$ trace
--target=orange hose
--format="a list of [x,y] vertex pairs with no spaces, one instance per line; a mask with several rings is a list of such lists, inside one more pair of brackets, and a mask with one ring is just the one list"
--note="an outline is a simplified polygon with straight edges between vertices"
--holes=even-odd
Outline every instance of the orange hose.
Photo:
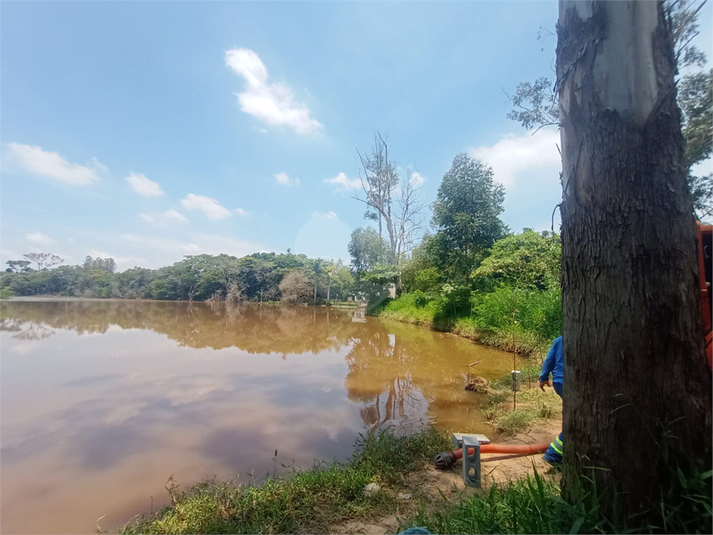
[[[549,447],[549,443],[545,444],[521,445],[508,445],[484,444],[480,446],[480,453],[498,453],[522,455],[527,455],[541,453],[545,452]],[[453,452],[456,459],[462,458],[462,449],[458,449]],[[469,454],[473,454],[473,448],[469,448]]]

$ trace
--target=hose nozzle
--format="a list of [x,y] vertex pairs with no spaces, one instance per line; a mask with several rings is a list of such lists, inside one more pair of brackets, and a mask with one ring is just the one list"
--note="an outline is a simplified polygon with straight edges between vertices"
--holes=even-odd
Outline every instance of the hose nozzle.
[[436,455],[434,460],[436,468],[442,470],[446,469],[450,467],[454,464],[456,459],[452,452],[441,452]]

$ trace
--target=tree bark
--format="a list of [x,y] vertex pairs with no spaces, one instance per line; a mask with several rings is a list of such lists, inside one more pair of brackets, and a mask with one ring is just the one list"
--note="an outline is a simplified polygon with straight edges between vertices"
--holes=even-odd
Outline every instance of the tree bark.
[[[675,63],[669,30],[661,4],[642,1],[597,2],[560,1],[557,56],[557,71],[562,129],[563,183],[562,220],[562,277],[563,341],[565,357],[564,416],[565,455],[564,497],[576,500],[577,489],[595,484],[598,490],[616,488],[619,513],[625,521],[646,523],[677,470],[705,470],[711,467],[711,376],[706,364],[699,297],[696,234],[691,197],[687,188],[682,137],[674,83]],[[604,513],[614,519],[614,500],[601,501]]]

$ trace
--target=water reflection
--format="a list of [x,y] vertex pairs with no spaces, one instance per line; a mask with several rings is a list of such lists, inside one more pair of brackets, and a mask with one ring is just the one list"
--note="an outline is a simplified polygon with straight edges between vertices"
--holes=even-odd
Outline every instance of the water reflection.
[[0,336],[2,340],[2,528],[8,532],[92,532],[94,519],[106,513],[105,527],[114,528],[164,495],[163,484],[172,473],[185,484],[216,475],[223,478],[252,472],[260,477],[272,469],[274,449],[279,450],[279,463],[311,466],[313,459],[341,459],[350,455],[357,434],[387,426],[412,427],[423,421],[434,421],[449,428],[487,432],[477,409],[477,395],[464,391],[469,363],[479,359],[478,373],[490,379],[509,369],[512,357],[447,335],[380,320],[354,321],[351,313],[321,308],[125,301],[76,301],[14,302],[0,304]]

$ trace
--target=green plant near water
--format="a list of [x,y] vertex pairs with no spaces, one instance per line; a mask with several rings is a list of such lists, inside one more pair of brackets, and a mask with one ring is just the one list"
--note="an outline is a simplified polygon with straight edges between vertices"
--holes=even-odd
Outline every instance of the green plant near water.
[[364,494],[364,487],[370,483],[376,483],[385,489],[400,482],[404,476],[426,460],[430,460],[437,452],[449,449],[450,443],[447,437],[431,428],[411,436],[398,438],[385,432],[367,438],[359,445],[356,453],[348,463],[335,463],[325,467],[316,465],[312,470],[293,473],[267,481],[260,485],[205,482],[186,490],[172,483],[168,488],[173,503],[154,515],[137,520],[124,527],[124,533],[325,533],[330,524],[348,519],[385,514],[393,509],[395,497],[386,490],[370,497]]
[[612,493],[592,491],[587,492],[581,491],[573,500],[565,501],[560,496],[559,486],[556,482],[543,478],[536,470],[533,475],[504,485],[491,487],[488,492],[459,497],[453,501],[445,500],[437,509],[427,510],[423,506],[417,514],[402,523],[402,527],[423,526],[433,533],[445,534],[472,533],[709,533],[713,516],[711,505],[711,472],[686,476],[679,472],[671,489],[662,494],[660,502],[652,505],[653,516],[642,526],[636,519],[613,521],[602,516],[599,506],[603,499],[611,499]]
[[5,287],[4,288],[0,288],[0,299],[8,299],[14,296],[14,293],[12,289]]

